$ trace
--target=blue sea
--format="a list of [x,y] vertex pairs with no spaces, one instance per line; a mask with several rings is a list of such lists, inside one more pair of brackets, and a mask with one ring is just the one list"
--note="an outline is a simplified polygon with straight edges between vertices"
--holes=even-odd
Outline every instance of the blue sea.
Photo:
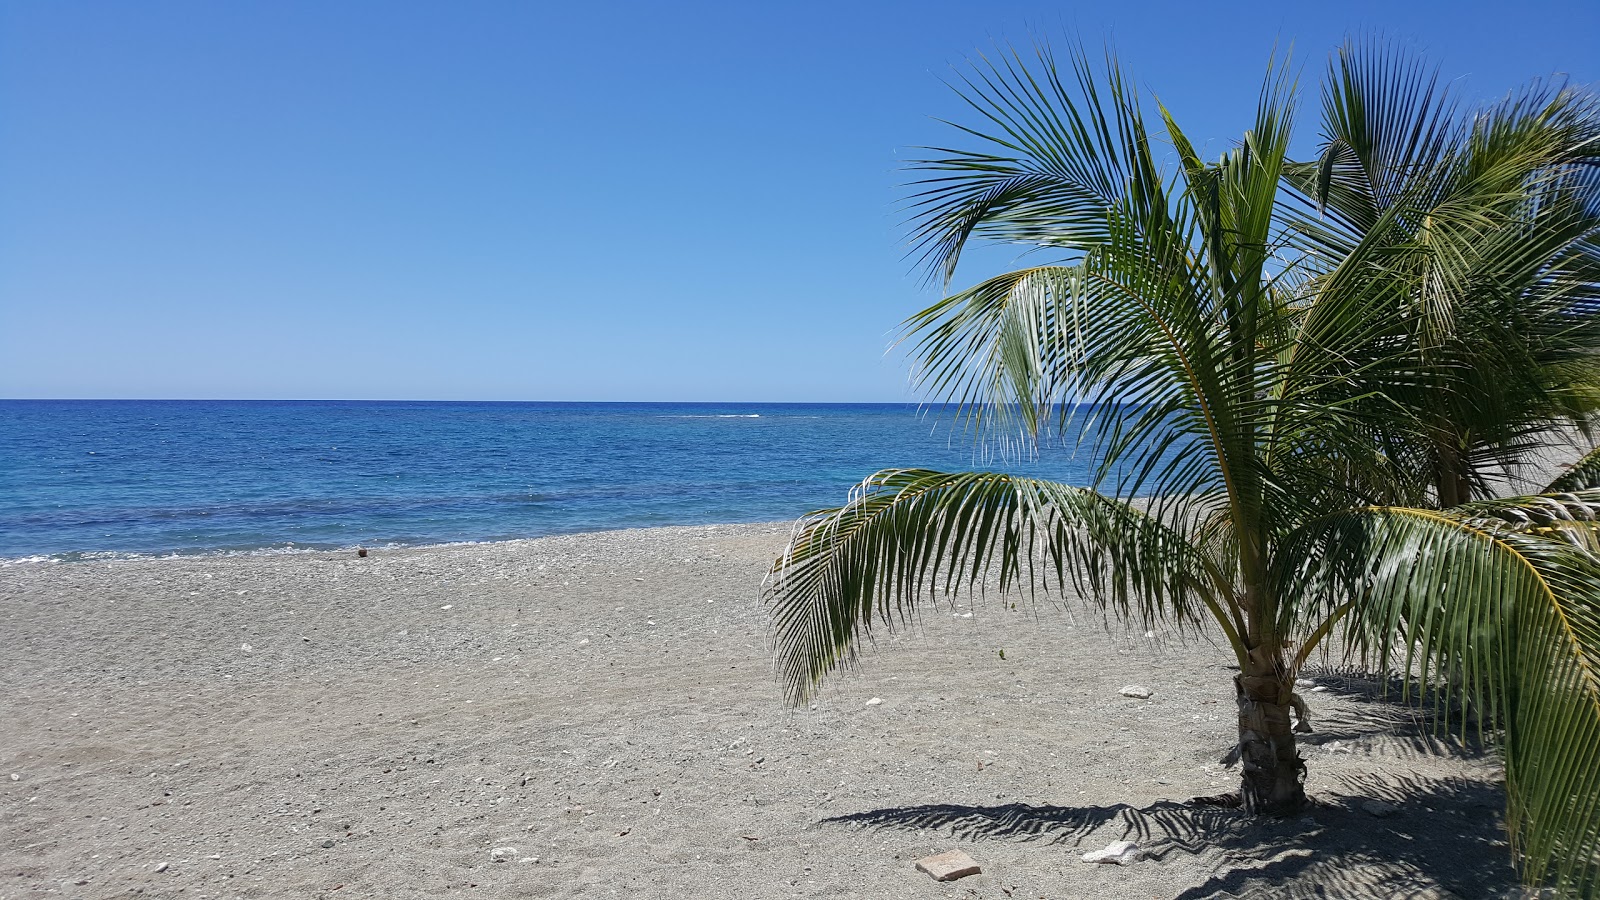
[[615,528],[786,520],[845,501],[850,486],[882,468],[1003,469],[1079,484],[1089,482],[1089,465],[1068,450],[1046,447],[1034,458],[983,459],[958,422],[922,414],[911,405],[702,404],[246,401],[0,401],[0,558],[45,556],[66,559],[112,555],[368,547],[499,540]]

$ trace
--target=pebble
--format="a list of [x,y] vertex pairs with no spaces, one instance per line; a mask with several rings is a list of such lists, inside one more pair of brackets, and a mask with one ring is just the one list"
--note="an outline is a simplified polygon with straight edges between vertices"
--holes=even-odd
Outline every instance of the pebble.
[[155,873],[161,873],[166,871],[169,868],[170,862],[162,862],[157,864],[154,870]]
[[330,839],[322,842],[321,846],[325,849],[330,849],[335,846],[335,842]]
[[540,857],[536,856],[530,856],[528,857],[523,857],[519,859],[519,863],[532,864],[536,864],[540,862]]
[[516,847],[507,846],[503,847],[494,848],[490,853],[491,860],[495,862],[506,862],[511,858],[516,856],[518,852]]
[[1142,857],[1142,852],[1136,842],[1123,840],[1112,842],[1104,850],[1090,852],[1083,855],[1082,860],[1089,863],[1128,865],[1138,861]]
[[884,701],[878,697],[874,697],[866,701],[865,705],[870,706],[874,706],[881,705]]
[[1326,692],[1330,689],[1324,685],[1318,685],[1311,688],[1311,691],[1315,693],[1321,693]]
[[15,782],[20,780],[21,776],[17,773],[12,773],[10,776],[10,780]]
[[1122,688],[1119,692],[1121,696],[1136,699],[1148,699],[1153,696],[1153,692],[1150,688],[1139,685],[1129,685]]

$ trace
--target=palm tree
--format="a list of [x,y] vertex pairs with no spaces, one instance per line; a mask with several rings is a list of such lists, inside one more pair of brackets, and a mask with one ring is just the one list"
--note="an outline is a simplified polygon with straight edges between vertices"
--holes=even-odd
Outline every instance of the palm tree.
[[[1466,117],[1420,61],[1371,43],[1346,45],[1333,58],[1323,96],[1323,138],[1318,160],[1285,167],[1286,181],[1313,204],[1290,211],[1291,225],[1306,237],[1302,248],[1331,273],[1346,259],[1374,260],[1355,253],[1363,241],[1386,245],[1382,276],[1396,297],[1415,306],[1412,362],[1425,376],[1407,385],[1390,383],[1383,401],[1404,407],[1406,426],[1422,426],[1419,434],[1385,431],[1384,445],[1423,479],[1432,496],[1411,499],[1447,507],[1491,495],[1490,478],[1509,474],[1559,429],[1576,429],[1593,443],[1591,426],[1600,402],[1600,317],[1593,315],[1600,281],[1600,137],[1593,98],[1559,84],[1536,81],[1489,108]],[[1404,215],[1385,216],[1397,203],[1410,208]]]
[[[1339,178],[1301,196],[1284,189],[1305,171],[1287,158],[1295,89],[1282,66],[1271,69],[1244,140],[1214,163],[1203,162],[1164,106],[1158,109],[1180,167],[1164,175],[1138,96],[1113,58],[1100,78],[1080,50],[1064,70],[1043,46],[1032,66],[1015,51],[978,65],[960,89],[986,128],[962,129],[982,150],[938,149],[920,167],[916,236],[948,286],[966,243],[975,237],[1022,244],[1060,260],[1007,273],[953,294],[907,320],[921,385],[994,434],[1074,431],[1099,460],[1095,486],[1077,487],[1007,474],[888,470],[866,478],[843,506],[805,516],[767,579],[780,671],[793,702],[805,702],[829,672],[852,661],[874,625],[907,621],[917,604],[994,579],[1002,589],[1073,591],[1121,618],[1218,631],[1235,653],[1241,805],[1252,814],[1285,815],[1303,806],[1305,769],[1294,735],[1311,727],[1293,682],[1312,652],[1335,638],[1377,666],[1427,677],[1442,672],[1503,726],[1511,826],[1528,878],[1591,890],[1600,879],[1600,546],[1594,525],[1600,497],[1577,468],[1568,493],[1427,509],[1406,505],[1421,492],[1411,468],[1432,407],[1409,399],[1434,388],[1441,342],[1427,344],[1428,310],[1394,269],[1416,250],[1418,217],[1453,235],[1483,235],[1528,220],[1529,202],[1486,206],[1458,183],[1459,202],[1441,204],[1424,190],[1398,190],[1358,228],[1308,225],[1307,205],[1331,207]],[[1532,142],[1518,158],[1529,192],[1562,166]],[[1493,266],[1438,252],[1432,262],[1488,285],[1498,276]],[[1586,96],[1568,92],[1562,101],[1595,121]],[[1562,268],[1545,276],[1581,293]]]

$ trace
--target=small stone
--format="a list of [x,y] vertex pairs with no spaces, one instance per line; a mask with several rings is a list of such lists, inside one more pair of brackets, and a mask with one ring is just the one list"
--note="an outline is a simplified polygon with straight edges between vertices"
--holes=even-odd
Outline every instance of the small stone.
[[1328,691],[1330,689],[1324,685],[1318,685],[1311,688],[1311,692],[1318,693],[1323,693]]
[[252,652],[254,648],[250,643],[244,643],[240,645],[240,650],[244,652]]
[[530,856],[528,857],[523,857],[519,859],[519,863],[528,864],[536,864],[540,862],[540,857],[536,856]]
[[21,776],[17,773],[12,773],[10,776],[10,780],[14,782],[20,780]]
[[157,864],[154,870],[155,873],[161,873],[166,871],[169,868],[170,862],[162,862]]
[[368,555],[368,550],[365,548],[357,548],[357,556],[361,558],[366,558]]
[[321,846],[325,849],[330,849],[335,846],[335,842],[330,839],[322,842]]
[[881,705],[884,701],[878,697],[874,697],[866,701],[865,705],[870,706],[874,706]]
[[1136,699],[1148,699],[1153,696],[1153,691],[1147,687],[1139,685],[1129,685],[1122,688],[1119,692],[1121,696]]
[[1378,800],[1370,800],[1361,804],[1361,808],[1370,815],[1379,818],[1386,818],[1394,816],[1400,811],[1397,805],[1386,801]]
[[1136,842],[1124,840],[1112,842],[1105,849],[1084,854],[1082,860],[1089,863],[1128,865],[1138,861],[1142,857],[1142,852]]
[[495,848],[490,853],[491,860],[495,862],[505,862],[517,855],[517,848],[508,846]]
[[980,874],[982,870],[978,863],[961,850],[953,850],[920,859],[915,864],[916,869],[927,873],[936,881],[952,881],[969,875]]

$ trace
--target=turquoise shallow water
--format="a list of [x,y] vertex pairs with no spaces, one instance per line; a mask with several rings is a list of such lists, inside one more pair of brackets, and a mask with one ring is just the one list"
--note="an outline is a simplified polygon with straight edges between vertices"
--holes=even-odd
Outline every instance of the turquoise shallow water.
[[494,540],[613,528],[781,520],[843,502],[850,485],[881,468],[919,466],[948,470],[1003,468],[1079,484],[1088,482],[1088,466],[1067,451],[1045,449],[1036,460],[977,463],[970,440],[909,405],[650,404],[252,401],[0,401],[0,557],[350,547]]

